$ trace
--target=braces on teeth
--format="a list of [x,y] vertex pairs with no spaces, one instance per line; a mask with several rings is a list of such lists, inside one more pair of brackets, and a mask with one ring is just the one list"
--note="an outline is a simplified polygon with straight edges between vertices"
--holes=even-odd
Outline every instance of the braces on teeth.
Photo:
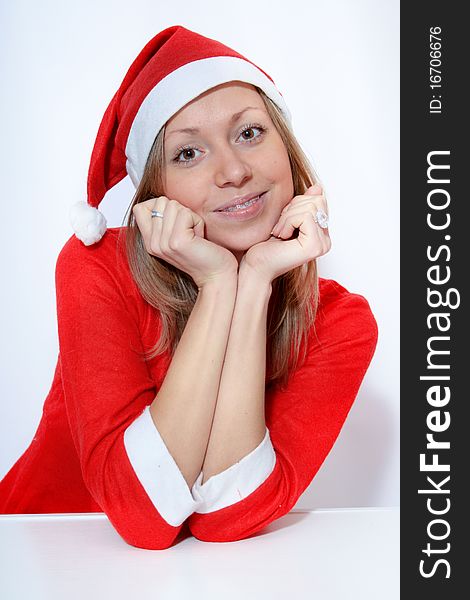
[[230,207],[226,209],[223,210],[226,211],[233,211],[238,210],[242,208],[250,206],[260,198],[260,196],[258,196],[254,198],[250,200],[249,200],[242,204],[238,204],[232,207]]

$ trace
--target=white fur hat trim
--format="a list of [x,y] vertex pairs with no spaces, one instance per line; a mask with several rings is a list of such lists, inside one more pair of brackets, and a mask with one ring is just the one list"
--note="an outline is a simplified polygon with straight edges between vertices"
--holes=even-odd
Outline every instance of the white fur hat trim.
[[92,245],[101,239],[106,231],[107,227],[106,219],[100,211],[84,201],[79,201],[70,208],[70,222],[77,238],[81,240],[86,246]]

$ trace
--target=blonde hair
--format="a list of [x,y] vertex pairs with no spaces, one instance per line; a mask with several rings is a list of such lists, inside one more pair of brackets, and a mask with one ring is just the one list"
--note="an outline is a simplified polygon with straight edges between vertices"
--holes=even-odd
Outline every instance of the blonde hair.
[[[131,272],[142,295],[147,302],[159,311],[161,318],[161,333],[153,348],[148,350],[146,360],[168,351],[173,356],[196,300],[198,291],[197,286],[189,275],[163,260],[147,252],[132,210],[133,206],[154,197],[164,195],[163,188],[164,142],[165,125],[156,137],[148,157],[142,178],[123,221],[127,218],[126,229],[126,250]],[[312,260],[276,278],[272,283],[272,292],[268,308],[266,359],[266,387],[274,385],[286,386],[290,375],[305,358],[309,331],[314,323],[318,302],[318,278],[316,261]],[[310,163],[287,124],[281,110],[266,95],[263,91],[255,86],[263,101],[270,117],[285,145],[290,161],[295,195],[303,194],[307,188],[318,180]],[[304,352],[300,358],[301,346]]]

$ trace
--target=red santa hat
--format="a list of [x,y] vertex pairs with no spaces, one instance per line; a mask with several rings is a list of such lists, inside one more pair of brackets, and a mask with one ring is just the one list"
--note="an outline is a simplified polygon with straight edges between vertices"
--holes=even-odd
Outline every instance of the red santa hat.
[[180,26],[172,26],[162,31],[147,43],[132,64],[106,110],[100,125],[92,152],[87,181],[87,202],[81,201],[71,207],[70,219],[76,235],[86,246],[99,241],[106,231],[106,218],[97,208],[108,190],[120,181],[128,174],[135,187],[139,185],[150,150],[161,127],[181,108],[204,92],[220,84],[232,81],[242,81],[259,87],[282,110],[290,126],[291,117],[283,98],[269,75],[239,53],[217,41],[203,36]]

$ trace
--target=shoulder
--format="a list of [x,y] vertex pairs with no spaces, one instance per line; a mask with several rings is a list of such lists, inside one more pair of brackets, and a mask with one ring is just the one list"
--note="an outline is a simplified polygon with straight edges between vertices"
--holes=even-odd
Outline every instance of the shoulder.
[[109,228],[99,242],[91,245],[87,246],[73,234],[65,243],[58,255],[58,260],[61,262],[67,261],[68,262],[80,261],[80,265],[85,261],[101,260],[105,261],[109,260],[111,256],[115,256],[120,247],[122,253],[124,248],[123,244],[125,232],[123,227],[117,227],[115,228]]
[[125,227],[109,228],[98,243],[87,246],[73,234],[65,243],[59,253],[56,263],[56,284],[72,283],[79,284],[89,283],[94,280],[105,281],[113,280],[117,285],[132,285],[133,280],[129,266],[125,246]]
[[368,300],[361,294],[350,291],[336,281],[331,279],[319,278],[319,297],[314,329],[317,334],[324,332],[328,337],[333,334],[344,339],[366,339],[375,345],[378,335],[378,326]]
[[109,228],[99,242],[93,245],[87,246],[73,234],[65,243],[59,253],[57,260],[57,266],[71,268],[75,266],[82,270],[86,265],[97,264],[109,265],[111,268],[118,261],[127,263],[125,248],[125,228],[121,227]]

